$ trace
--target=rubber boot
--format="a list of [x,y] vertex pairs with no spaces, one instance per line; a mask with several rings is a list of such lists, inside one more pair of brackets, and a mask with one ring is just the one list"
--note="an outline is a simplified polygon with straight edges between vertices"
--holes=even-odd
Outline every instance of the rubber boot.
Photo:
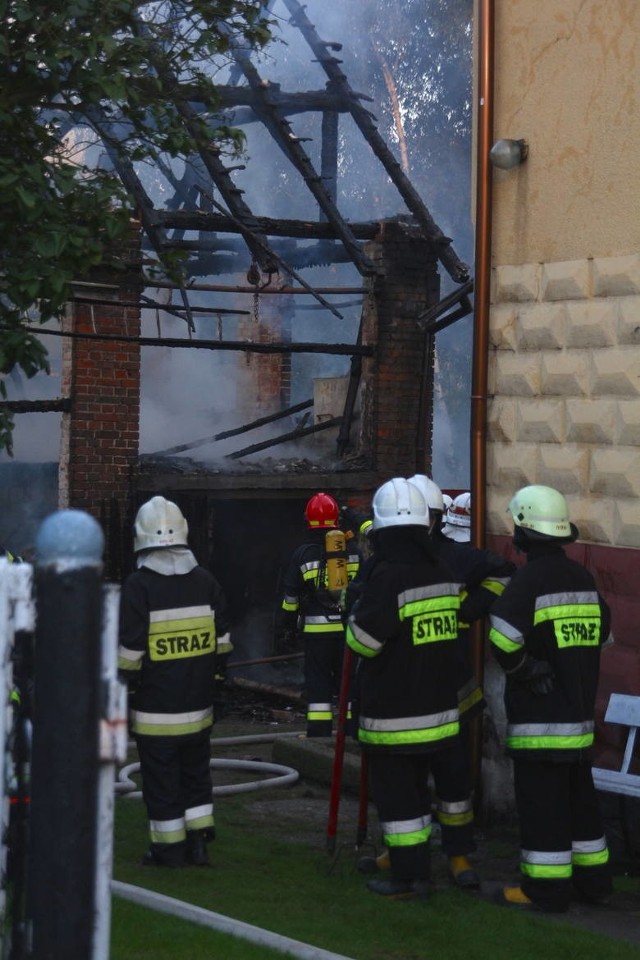
[[370,856],[360,858],[357,863],[357,868],[359,872],[369,874],[386,871],[390,869],[390,857],[388,849],[386,849],[377,857]]
[[378,878],[372,879],[367,882],[367,888],[372,892],[389,899],[396,900],[425,899],[429,896],[430,889],[428,881],[424,880],[402,880],[391,877],[389,878]]
[[523,891],[520,886],[505,886],[497,890],[493,896],[494,902],[501,906],[505,906],[521,910],[538,910],[540,909]]
[[480,879],[478,874],[472,867],[466,856],[462,855],[449,857],[449,877],[452,883],[463,889],[476,889],[480,887]]
[[187,864],[195,866],[209,866],[209,860],[205,840],[204,831],[199,830],[195,831],[187,831],[186,850],[186,860]]
[[173,844],[158,844],[152,843],[149,848],[144,854],[142,862],[146,866],[152,866],[174,868],[179,868],[186,865],[186,843],[183,841]]

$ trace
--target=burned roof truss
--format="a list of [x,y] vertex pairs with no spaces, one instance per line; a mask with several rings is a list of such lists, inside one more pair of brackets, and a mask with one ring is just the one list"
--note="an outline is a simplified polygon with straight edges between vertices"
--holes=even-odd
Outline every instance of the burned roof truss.
[[[181,305],[141,300],[141,306],[161,307],[184,319],[190,332],[194,330],[194,318],[201,309],[193,305],[190,293],[203,287],[197,280],[236,271],[238,262],[247,255],[247,285],[234,288],[259,293],[290,293],[294,284],[315,299],[321,308],[343,320],[339,308],[300,273],[310,265],[350,262],[364,279],[373,277],[377,270],[365,251],[365,244],[377,234],[377,221],[350,222],[341,212],[338,186],[339,117],[348,115],[393,185],[405,207],[407,219],[417,225],[436,252],[437,258],[456,284],[469,284],[469,267],[457,256],[450,239],[444,235],[379,131],[374,116],[364,103],[372,98],[353,90],[338,58],[342,44],[322,39],[299,0],[269,0],[268,11],[280,4],[326,76],[325,89],[289,93],[262,76],[250,51],[232,43],[230,53],[233,61],[226,83],[218,88],[219,101],[210,120],[213,129],[234,111],[231,125],[261,124],[313,198],[319,219],[276,219],[257,215],[248,204],[234,174],[246,168],[224,157],[215,143],[200,146],[179,174],[163,157],[157,156],[158,169],[171,189],[162,208],[153,201],[137,169],[119,147],[125,132],[118,119],[95,108],[85,113],[83,119],[98,133],[111,163],[137,205],[146,244],[162,263],[170,251],[179,251],[185,255],[182,282],[149,280],[149,287],[174,286],[180,291]],[[343,416],[331,425],[339,427],[338,452],[341,456],[349,447],[349,433],[363,355],[371,354],[371,347],[362,347],[362,321],[354,344],[247,343],[187,341],[192,347],[267,352],[308,350],[329,353],[350,351],[351,360],[350,382]],[[158,81],[189,127],[211,110],[197,86],[182,89],[177,78],[159,70]],[[310,112],[321,113],[320,168],[316,167],[305,145],[305,137],[296,135],[293,117]],[[315,428],[302,423],[292,434],[298,437]],[[269,443],[276,444],[292,437],[290,433]],[[465,309],[469,305],[464,296],[456,301]],[[277,287],[271,283],[274,274],[281,278]],[[344,288],[334,288],[331,293],[347,293]],[[423,317],[422,323],[433,323],[433,317]],[[237,433],[253,428],[249,423]]]

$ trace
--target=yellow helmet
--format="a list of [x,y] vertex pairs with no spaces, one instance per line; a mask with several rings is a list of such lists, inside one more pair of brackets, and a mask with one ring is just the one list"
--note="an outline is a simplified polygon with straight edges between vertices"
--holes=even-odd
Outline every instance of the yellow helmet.
[[507,509],[511,516],[516,527],[520,527],[527,533],[531,533],[534,539],[538,536],[543,539],[552,538],[563,540],[576,540],[579,530],[570,522],[567,502],[564,496],[556,489],[543,485],[531,485],[520,489],[512,498]]

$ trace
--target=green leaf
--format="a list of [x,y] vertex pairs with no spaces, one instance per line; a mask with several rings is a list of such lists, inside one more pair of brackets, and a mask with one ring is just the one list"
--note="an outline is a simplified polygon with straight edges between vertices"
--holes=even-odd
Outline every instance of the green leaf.
[[16,193],[24,206],[28,209],[32,209],[35,207],[37,198],[35,194],[27,190],[22,186],[18,186],[16,189]]

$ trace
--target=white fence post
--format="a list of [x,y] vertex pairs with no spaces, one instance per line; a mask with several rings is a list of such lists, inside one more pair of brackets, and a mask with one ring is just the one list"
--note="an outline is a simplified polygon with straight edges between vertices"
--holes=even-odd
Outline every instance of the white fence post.
[[0,663],[1,675],[0,706],[0,744],[2,748],[2,764],[0,768],[0,781],[2,804],[0,854],[0,929],[2,933],[2,957],[21,958],[26,947],[26,927],[25,906],[27,873],[26,868],[28,817],[29,763],[31,723],[29,717],[29,680],[33,634],[35,623],[35,606],[32,594],[33,570],[29,564],[9,562],[4,556],[0,561]]
[[126,686],[117,679],[118,620],[120,589],[115,585],[106,585],[103,595],[102,652],[102,714],[100,720],[99,749],[100,766],[97,805],[96,895],[94,935],[92,960],[109,960],[110,948],[111,895],[116,763],[126,762],[128,742]]

